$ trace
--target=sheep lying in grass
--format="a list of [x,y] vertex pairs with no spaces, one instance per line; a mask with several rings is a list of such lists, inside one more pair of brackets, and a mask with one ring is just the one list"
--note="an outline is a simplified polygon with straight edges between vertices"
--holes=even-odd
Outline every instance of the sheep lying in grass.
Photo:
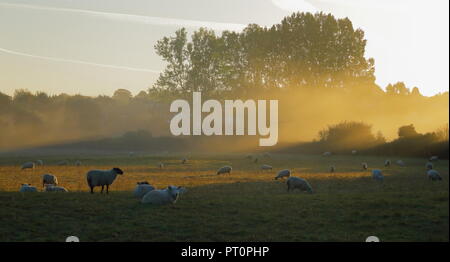
[[178,199],[179,195],[185,192],[185,189],[181,187],[169,186],[165,189],[161,190],[153,190],[144,195],[144,196],[141,201],[141,203],[146,204],[152,204],[159,205],[172,204],[176,203],[177,199]]
[[34,169],[35,167],[35,163],[33,162],[27,162],[25,163],[21,166],[22,171],[23,170],[28,169]]
[[68,190],[66,188],[59,186],[52,185],[46,184],[45,187],[45,192],[68,192]]
[[429,159],[429,161],[436,161],[440,158],[437,156],[431,156]]
[[384,175],[383,175],[381,170],[377,169],[373,169],[375,170],[372,170],[372,178],[375,180],[382,182],[384,179]]
[[268,165],[262,165],[261,168],[261,170],[272,170],[272,166]]
[[45,174],[42,176],[43,184],[43,188],[46,184],[51,185],[56,185],[54,186],[58,185],[58,182],[57,177],[51,174]]
[[362,168],[365,170],[369,169],[368,168],[368,164],[365,162],[362,163]]
[[352,152],[350,152],[354,155],[357,154],[357,150],[352,150]]
[[428,169],[427,174],[428,178],[433,181],[440,180],[442,180],[442,178],[439,173],[439,172],[433,169],[429,170]]
[[291,173],[291,171],[287,169],[279,171],[277,175],[274,179],[276,180],[280,178],[289,177],[290,177]]
[[306,191],[310,193],[313,193],[313,190],[310,184],[304,179],[297,177],[292,176],[288,178],[286,182],[287,186],[287,190],[288,192],[292,189],[298,189],[302,191]]
[[396,164],[402,167],[406,166],[405,165],[405,164],[402,160],[398,160],[397,159]]
[[326,157],[327,156],[331,156],[331,152],[324,152],[322,155]]
[[45,165],[44,164],[43,160],[37,160],[36,163],[36,165],[41,166]]
[[223,174],[227,174],[225,173],[231,174],[232,168],[231,166],[223,166],[225,167],[221,167],[217,172],[217,175]]
[[138,198],[142,198],[145,194],[155,189],[154,187],[150,185],[147,181],[143,181],[145,182],[137,182],[137,184],[133,193],[134,196]]
[[427,162],[426,164],[426,168],[427,170],[431,170],[435,167],[434,166],[432,162]]
[[19,192],[37,192],[37,191],[36,187],[32,186],[30,185],[32,184],[22,184],[19,190]]
[[391,161],[389,160],[385,160],[384,166],[387,167],[389,167],[391,165]]
[[117,176],[118,175],[122,175],[123,173],[124,172],[120,169],[118,168],[114,168],[110,170],[92,170],[87,173],[87,182],[90,189],[91,194],[95,193],[93,191],[94,187],[98,186],[102,186],[101,193],[103,193],[104,187],[105,185],[106,187],[106,192],[108,195],[109,191],[109,186],[113,183]]

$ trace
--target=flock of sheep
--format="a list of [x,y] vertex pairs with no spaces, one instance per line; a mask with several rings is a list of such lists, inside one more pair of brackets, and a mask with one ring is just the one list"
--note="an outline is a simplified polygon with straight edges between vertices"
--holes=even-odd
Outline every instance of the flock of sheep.
[[[146,204],[156,204],[161,205],[175,203],[181,194],[186,192],[185,188],[178,186],[169,186],[164,189],[158,190],[146,181],[138,182],[133,193],[134,197],[141,199],[141,203]],[[101,187],[102,194],[106,185],[106,194],[109,194],[109,186],[114,182],[118,175],[122,175],[125,173],[119,168],[113,168],[110,170],[90,170],[86,175],[87,183],[92,194],[95,187]],[[294,176],[291,176],[291,172],[288,168],[278,172],[274,179],[277,180],[282,178],[286,178],[287,192],[296,189],[312,193],[314,192],[311,186],[306,179]],[[69,192],[63,187],[58,185],[58,181],[56,176],[51,174],[44,174],[42,177],[42,183],[45,192]],[[438,160],[438,156],[432,156],[426,164],[427,175],[430,180],[442,180],[442,178],[437,170],[435,170],[433,162]],[[377,181],[383,182],[384,178],[383,172],[379,169],[372,169],[372,178]],[[37,188],[29,184],[22,184],[19,192],[38,192]],[[43,161],[39,160],[35,162],[27,162],[22,165],[22,169],[27,169],[34,168],[37,165],[43,166]],[[231,174],[232,170],[232,166],[226,165],[217,170],[217,175]],[[274,169],[269,165],[265,164],[261,166],[261,170],[265,171]],[[254,163],[258,163],[258,158],[249,154],[246,158],[251,159]],[[403,167],[406,165],[402,160],[397,160],[396,164]],[[391,160],[386,160],[383,165],[388,168],[391,164]],[[363,170],[368,170],[368,164],[364,162],[361,164]],[[333,173],[337,170],[333,164],[330,168],[330,172]],[[322,155],[328,157],[333,154],[330,152],[326,152]],[[58,165],[68,165],[68,161],[62,161]],[[187,164],[187,158],[183,158],[180,163]],[[270,153],[264,153],[263,157],[270,158]],[[75,161],[76,167],[81,165],[81,161]],[[164,169],[164,164],[159,162],[158,166]],[[352,154],[356,154],[356,150],[352,150]]]

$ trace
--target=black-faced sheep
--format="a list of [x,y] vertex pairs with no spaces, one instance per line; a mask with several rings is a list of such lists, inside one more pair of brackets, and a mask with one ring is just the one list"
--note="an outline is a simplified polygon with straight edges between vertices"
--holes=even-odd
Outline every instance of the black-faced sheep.
[[118,168],[114,168],[110,170],[92,170],[87,173],[87,182],[91,193],[95,193],[93,191],[94,187],[98,186],[102,186],[101,193],[103,193],[104,187],[105,185],[106,187],[106,192],[108,195],[109,191],[109,186],[113,183],[117,176],[118,175],[122,175],[123,173],[124,172],[120,169]]
[[44,174],[42,178],[43,182],[43,187],[47,184],[52,185],[56,185],[54,186],[58,185],[58,182],[57,177],[51,174]]
[[274,179],[276,180],[280,178],[289,177],[290,177],[291,173],[291,171],[287,169],[279,171],[277,175]]
[[427,174],[428,178],[433,181],[440,180],[442,180],[442,178],[439,173],[439,172],[433,169],[429,170],[428,169]]
[[389,167],[391,165],[391,161],[389,160],[385,160],[384,166],[387,167]]
[[434,168],[434,166],[432,162],[427,162],[425,166],[427,170],[430,170]]
[[232,168],[231,166],[223,166],[225,167],[221,167],[217,172],[217,175],[223,174],[227,174],[225,173],[231,174]]
[[365,162],[363,162],[362,165],[363,170],[367,170],[368,168],[368,164]]

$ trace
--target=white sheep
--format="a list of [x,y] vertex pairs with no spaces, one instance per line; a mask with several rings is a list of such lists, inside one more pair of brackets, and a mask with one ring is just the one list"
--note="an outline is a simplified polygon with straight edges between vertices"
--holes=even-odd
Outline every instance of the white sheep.
[[149,182],[143,181],[145,182],[137,182],[137,184],[133,193],[134,196],[138,198],[142,198],[145,194],[155,189],[155,188],[148,183]]
[[433,169],[429,170],[428,169],[427,174],[428,178],[433,181],[438,180],[442,180],[442,178],[439,173],[439,172]]
[[427,162],[425,166],[427,170],[431,170],[434,169],[434,166],[432,162]]
[[397,159],[396,164],[402,167],[406,166],[405,165],[405,164],[402,160],[398,160]]
[[381,170],[377,169],[373,169],[375,170],[372,170],[372,178],[378,181],[381,181],[381,183],[384,179],[384,175],[383,175]]
[[45,192],[68,192],[68,190],[66,188],[59,186],[52,185],[48,184],[46,184],[45,187]]
[[306,191],[310,193],[313,193],[313,190],[310,184],[304,179],[297,177],[292,176],[288,178],[286,182],[287,186],[287,190],[288,192],[292,189],[298,189],[302,191]]
[[368,168],[368,164],[365,162],[362,163],[362,168],[365,170],[369,169]]
[[335,172],[335,166],[333,165],[331,166],[330,167],[330,172],[333,173]]
[[391,165],[391,161],[388,159],[389,160],[385,160],[384,165],[385,167],[389,167]]
[[51,174],[44,174],[42,177],[43,183],[43,187],[47,184],[52,185],[56,185],[54,186],[58,185],[58,182],[57,177]]
[[27,169],[34,169],[35,167],[35,163],[33,162],[27,162],[25,163],[21,166],[21,168],[22,170]]
[[352,150],[352,152],[350,152],[354,155],[357,154],[357,150]]
[[32,184],[22,184],[19,190],[19,192],[37,192],[37,191],[36,187],[32,186],[30,185]]
[[273,169],[272,166],[268,165],[262,165],[261,168],[261,170],[272,170]]
[[102,186],[101,193],[103,193],[104,187],[106,184],[106,192],[108,195],[109,191],[109,186],[113,183],[117,176],[118,175],[122,175],[123,173],[124,172],[120,169],[118,168],[114,168],[110,170],[92,170],[87,173],[87,182],[90,189],[91,194],[95,192],[93,192],[94,187],[98,186]]
[[280,171],[279,171],[277,175],[274,179],[277,180],[277,179],[286,177],[290,177],[291,173],[291,171],[287,169],[285,169]]
[[217,175],[224,174],[229,173],[227,174],[231,174],[232,168],[231,166],[224,166],[222,167],[217,171]]
[[431,156],[429,159],[429,161],[436,161],[440,158],[437,156]]
[[179,195],[185,192],[185,189],[181,187],[169,186],[165,189],[161,190],[153,190],[144,195],[144,196],[141,201],[141,203],[146,204],[152,204],[159,205],[172,204],[176,203],[177,199],[178,199]]
[[164,168],[164,163],[160,162],[159,165],[160,170],[161,169]]
[[330,152],[325,152],[322,154],[324,157],[331,156],[332,153]]
[[41,166],[45,165],[44,164],[43,160],[37,160],[36,163],[36,165]]

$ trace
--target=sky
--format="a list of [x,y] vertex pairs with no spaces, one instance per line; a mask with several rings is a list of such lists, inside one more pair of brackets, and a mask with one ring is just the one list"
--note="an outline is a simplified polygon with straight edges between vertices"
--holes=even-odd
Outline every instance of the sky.
[[431,96],[449,90],[449,1],[444,0],[217,0],[0,0],[0,92],[12,95],[15,89],[27,89],[33,92],[44,91],[52,95],[61,93],[89,95],[112,95],[116,89],[125,88],[135,94],[150,87],[164,68],[164,63],[153,49],[157,40],[173,34],[178,28],[185,27],[191,32],[203,26],[219,31],[224,30],[240,30],[250,23],[268,26],[280,22],[282,18],[296,11],[320,12],[331,13],[339,18],[348,17],[356,27],[365,30],[367,42],[366,56],[375,58],[377,84],[383,88],[389,83],[404,81],[408,87],[418,86],[423,95]]

